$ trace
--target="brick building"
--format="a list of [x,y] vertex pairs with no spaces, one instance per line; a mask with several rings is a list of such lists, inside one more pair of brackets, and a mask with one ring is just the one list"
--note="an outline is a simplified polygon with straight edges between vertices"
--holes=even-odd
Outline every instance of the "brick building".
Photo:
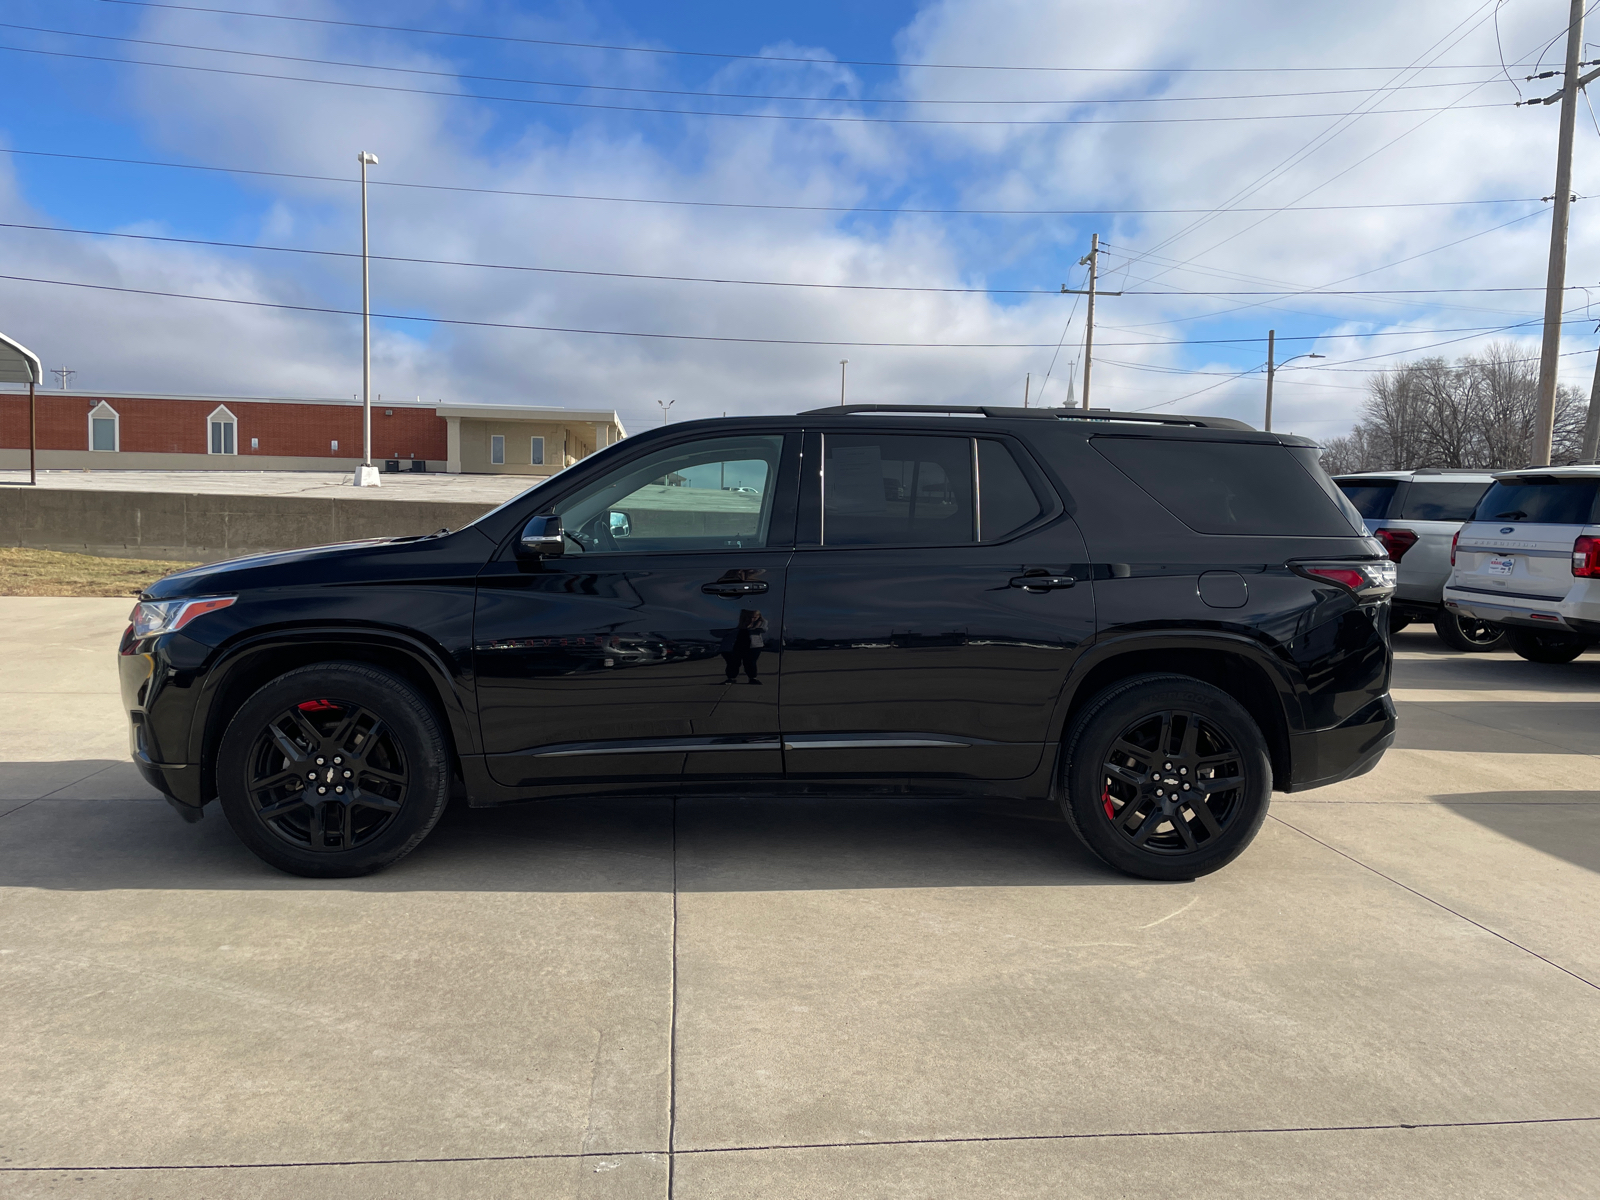
[[[362,407],[359,401],[248,397],[163,396],[142,394],[39,391],[37,395],[37,444],[39,469],[181,469],[354,471],[362,453]],[[422,404],[415,402],[375,402],[372,409],[373,463],[399,463],[399,470],[547,475],[627,435],[615,411],[503,405]],[[27,468],[30,419],[26,392],[0,391],[0,468]]]

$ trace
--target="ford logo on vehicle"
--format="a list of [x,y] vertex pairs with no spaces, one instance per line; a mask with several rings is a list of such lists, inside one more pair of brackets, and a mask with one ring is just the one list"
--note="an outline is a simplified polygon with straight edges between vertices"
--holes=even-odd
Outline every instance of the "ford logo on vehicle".
[[1509,534],[1514,532],[1515,526],[1503,527],[1498,532],[1502,534]]

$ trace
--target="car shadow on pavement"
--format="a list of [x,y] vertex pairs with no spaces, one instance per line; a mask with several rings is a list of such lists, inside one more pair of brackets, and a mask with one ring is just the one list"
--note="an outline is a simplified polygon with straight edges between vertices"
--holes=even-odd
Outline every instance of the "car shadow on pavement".
[[1600,791],[1504,791],[1433,796],[1435,802],[1485,828],[1590,871],[1600,873]]
[[672,891],[675,868],[678,889],[688,891],[768,891],[879,888],[1111,885],[1138,884],[1103,866],[1078,843],[1066,825],[976,799],[829,798],[737,799],[659,796],[655,798],[551,801],[479,810],[453,804],[426,842],[387,871],[357,879],[313,880],[286,875],[260,862],[238,841],[215,803],[199,824],[184,824],[162,800],[46,799],[20,803],[0,818],[0,886],[70,890],[191,889],[564,892]]

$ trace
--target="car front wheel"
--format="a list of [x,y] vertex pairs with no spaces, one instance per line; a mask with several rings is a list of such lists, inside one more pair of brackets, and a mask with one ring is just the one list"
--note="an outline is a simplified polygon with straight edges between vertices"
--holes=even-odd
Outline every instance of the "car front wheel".
[[1092,699],[1075,722],[1067,739],[1063,805],[1068,821],[1087,846],[1106,863],[1130,875],[1159,880],[1186,880],[1218,870],[1246,849],[1265,819],[1273,783],[1267,742],[1247,710],[1220,689],[1187,676],[1147,674],[1119,682]]
[[1511,650],[1528,661],[1550,664],[1563,664],[1573,661],[1589,647],[1589,640],[1581,636],[1566,633],[1522,628],[1507,630]]
[[410,685],[385,672],[360,663],[335,663],[295,669],[263,686],[240,707],[224,733],[217,760],[218,793],[225,816],[240,839],[265,862],[291,873],[311,877],[354,877],[387,867],[416,847],[437,822],[448,800],[451,774],[445,735],[432,709]]

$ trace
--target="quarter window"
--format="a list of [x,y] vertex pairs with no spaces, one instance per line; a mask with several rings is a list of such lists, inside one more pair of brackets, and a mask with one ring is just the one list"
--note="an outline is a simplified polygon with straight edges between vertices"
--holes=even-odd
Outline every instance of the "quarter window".
[[904,545],[968,545],[976,540],[972,439],[950,436],[883,434],[825,434],[823,462],[823,544],[833,546]]
[[1039,499],[1010,451],[1001,441],[978,439],[978,498],[980,539],[985,542],[1000,540],[1037,519],[1044,511]]
[[764,547],[768,542],[773,493],[783,442],[782,434],[708,439],[663,449],[618,468],[556,506],[571,547],[583,553],[683,551]]
[[490,459],[491,465],[503,465],[505,461],[505,439],[503,435],[491,435]]
[[92,451],[116,452],[120,447],[120,415],[105,402],[102,402],[89,413],[89,446]]

